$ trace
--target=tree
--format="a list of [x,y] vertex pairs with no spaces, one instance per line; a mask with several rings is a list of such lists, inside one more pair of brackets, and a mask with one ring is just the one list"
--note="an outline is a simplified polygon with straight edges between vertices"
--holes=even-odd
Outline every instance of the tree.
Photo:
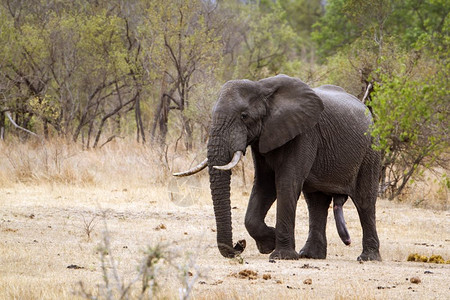
[[[325,9],[325,13],[314,26],[316,30],[312,34],[313,40],[317,43],[319,56],[323,59],[347,48],[358,39],[373,39],[381,49],[384,36],[393,37],[403,48],[412,49],[416,47],[416,42],[423,36],[443,33],[450,9],[446,0],[423,1],[411,0],[378,0],[374,1],[354,0],[328,0]],[[435,39],[431,42],[440,42]]]
[[190,95],[200,82],[196,80],[197,73],[210,74],[220,62],[220,40],[212,20],[216,6],[210,3],[195,0],[177,1],[160,1],[153,1],[148,11],[148,16],[144,31],[150,30],[155,39],[153,46],[155,50],[153,64],[160,74],[161,82],[160,100],[155,115],[152,128],[152,136],[156,139],[157,128],[159,128],[159,143],[164,144],[168,130],[169,112],[173,110],[178,110],[183,134],[185,134],[185,141],[186,149],[192,149],[193,143],[193,124],[191,120],[191,102]]
[[311,34],[313,31],[313,25],[318,22],[325,12],[324,9],[324,1],[318,0],[278,0],[278,1],[285,12],[285,17],[290,26],[294,31],[298,38],[297,39],[296,48],[302,60],[308,60],[315,63],[315,59],[316,47],[314,43],[311,39]]
[[421,57],[416,59],[416,65],[410,68],[404,67],[394,74],[381,74],[375,88],[371,104],[376,114],[376,121],[373,127],[372,135],[379,138],[379,144],[375,146],[383,153],[383,167],[382,188],[391,200],[402,193],[409,180],[426,168],[441,166],[448,170],[448,157],[449,141],[450,97],[448,91],[450,72],[450,64],[448,53],[450,38],[445,34],[450,28],[450,24],[447,20],[443,26],[443,31],[434,31],[429,34],[423,34],[416,44],[416,51],[420,51]]
[[80,136],[86,147],[97,146],[105,125],[110,118],[139,106],[139,98],[142,91],[138,64],[139,48],[134,37],[130,34],[128,20],[120,15],[120,5],[115,5],[108,11],[105,3],[87,3],[83,1],[63,2],[42,2],[38,1],[22,2],[2,1],[2,27],[8,27],[8,31],[2,31],[1,42],[6,50],[2,54],[2,71],[0,80],[5,88],[3,103],[3,110],[10,110],[16,116],[16,123],[25,128],[31,129],[41,123],[44,134],[48,138],[50,124],[59,135],[70,137],[76,142]]
[[438,71],[427,78],[423,78],[419,80],[412,80],[405,74],[383,78],[381,82],[376,85],[372,102],[373,109],[376,113],[376,122],[373,127],[372,135],[381,141],[375,147],[383,153],[383,167],[382,188],[391,200],[400,194],[410,179],[423,167],[431,167],[437,164],[446,165],[442,160],[447,158],[441,154],[448,150],[450,138],[449,139],[450,98],[447,91],[448,85],[449,68],[447,64],[446,69]]
[[234,19],[233,23],[226,22],[227,27],[222,31],[225,57],[225,71],[223,77],[228,78],[237,78],[258,79],[281,72],[287,65],[289,58],[297,60],[296,52],[297,36],[289,24],[286,19],[286,13],[278,2],[265,5],[261,4],[250,3],[244,4],[239,1],[228,2],[220,7],[221,15],[228,16],[227,20]]
[[411,178],[420,173],[421,169],[433,166],[447,156],[441,154],[448,149],[448,136],[449,100],[447,91],[449,70],[448,61],[449,25],[448,16],[449,8],[441,1],[397,1],[379,0],[370,2],[357,0],[333,0],[327,5],[325,15],[317,24],[318,31],[314,34],[314,38],[322,49],[322,58],[326,57],[331,68],[330,79],[358,95],[360,99],[366,101],[374,116],[373,137],[380,142],[375,147],[382,152],[383,173],[381,180],[382,191],[390,198],[398,196]]

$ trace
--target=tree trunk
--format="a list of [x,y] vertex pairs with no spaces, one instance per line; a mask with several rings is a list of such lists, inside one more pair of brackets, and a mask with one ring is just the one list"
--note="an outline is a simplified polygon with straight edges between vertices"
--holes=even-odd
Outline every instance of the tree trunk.
[[187,151],[191,151],[193,147],[193,126],[191,125],[191,121],[183,114],[182,119],[183,117],[183,123],[184,130],[186,134],[185,145]]
[[43,126],[44,136],[45,140],[48,140],[49,136],[48,121],[45,117],[43,120]]
[[5,112],[0,112],[0,140],[4,140],[5,136],[5,125],[6,123]]
[[139,94],[136,98],[135,103],[135,116],[137,128],[137,141],[139,144],[140,140],[140,135],[142,138],[142,142],[145,143],[146,141],[145,132],[142,120],[142,116],[140,106],[140,99]]
[[[152,140],[157,141],[160,145],[164,145],[166,142],[166,138],[168,130],[168,119],[170,108],[170,102],[171,100],[168,94],[163,93],[161,97],[157,109],[155,113],[154,118],[152,129]],[[159,130],[159,134],[157,134],[157,130]]]

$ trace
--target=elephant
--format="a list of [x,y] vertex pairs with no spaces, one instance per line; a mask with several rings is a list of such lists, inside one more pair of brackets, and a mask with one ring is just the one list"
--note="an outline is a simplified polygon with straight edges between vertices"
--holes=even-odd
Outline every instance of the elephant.
[[[332,200],[338,232],[344,243],[349,244],[350,240],[343,216],[342,207],[349,196],[352,200],[358,212],[363,233],[361,254],[357,259],[361,261],[376,260],[381,261],[376,223],[375,208],[381,166],[379,153],[372,148],[370,129],[372,118],[366,106],[354,96],[347,93],[340,86],[328,85],[312,88],[299,79],[282,74],[257,81],[245,80],[234,80],[226,82],[221,89],[212,112],[212,120],[207,147],[207,159],[189,171],[173,174],[179,176],[192,175],[208,166],[211,192],[215,215],[218,250],[225,257],[235,257],[245,249],[245,240],[238,242],[233,248],[230,197],[230,184],[231,170],[250,147],[254,165],[254,181],[245,217],[245,227],[255,242],[260,253],[270,254],[269,258],[294,260],[302,258],[325,259],[327,254],[326,223],[329,206]],[[305,246],[296,253],[294,232],[297,201],[302,191],[307,204],[309,215],[309,231]],[[264,218],[276,199],[276,227],[267,226]]]

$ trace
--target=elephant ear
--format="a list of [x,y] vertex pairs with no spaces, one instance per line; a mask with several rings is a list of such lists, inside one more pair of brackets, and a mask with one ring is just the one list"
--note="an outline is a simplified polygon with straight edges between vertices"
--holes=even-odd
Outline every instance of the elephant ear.
[[321,98],[305,83],[298,79],[283,75],[277,76],[265,79],[259,81],[267,100],[268,113],[265,119],[259,142],[259,149],[261,153],[266,153],[279,147],[291,140],[295,137],[318,123],[320,115],[324,108]]

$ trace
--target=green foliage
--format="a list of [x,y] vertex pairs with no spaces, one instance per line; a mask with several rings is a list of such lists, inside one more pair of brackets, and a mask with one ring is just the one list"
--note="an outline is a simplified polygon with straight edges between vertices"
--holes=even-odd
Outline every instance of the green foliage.
[[312,34],[312,39],[318,44],[318,53],[321,58],[324,58],[332,54],[336,53],[339,49],[343,48],[355,40],[359,36],[361,35],[361,29],[356,24],[352,23],[347,13],[346,6],[346,0],[329,0],[325,8],[325,13],[321,19],[314,25],[314,31]]
[[[151,49],[148,53],[151,59],[152,65],[161,81],[160,99],[153,123],[152,136],[156,141],[156,128],[159,128],[159,135],[158,139],[161,144],[165,143],[169,125],[181,128],[181,134],[186,136],[186,149],[192,148],[193,128],[192,120],[196,118],[197,114],[196,106],[192,104],[192,95],[197,95],[197,91],[206,88],[205,80],[215,78],[216,70],[221,64],[222,45],[219,31],[216,27],[216,22],[213,18],[214,7],[204,2],[195,0],[177,1],[165,1],[159,0],[151,3],[146,11],[146,15],[142,26],[138,27],[139,33],[143,38],[146,47]],[[174,113],[168,114],[172,111],[178,112],[174,118]],[[146,36],[152,37],[149,41]]]
[[298,35],[303,39],[301,40],[309,39],[314,25],[319,19],[323,14],[323,9],[322,4],[320,0],[279,0],[278,2],[285,12],[285,18],[296,33]]
[[394,10],[393,10],[389,25],[393,27],[393,34],[398,37],[403,46],[408,48],[415,47],[421,48],[423,39],[428,39],[427,36],[433,36],[432,40],[428,41],[437,46],[443,42],[441,38],[448,37],[448,16],[450,9],[447,0],[430,0],[426,1],[408,0],[402,1],[393,1]]
[[[207,16],[204,15],[204,9],[202,3],[194,0],[180,1],[165,1],[160,0],[153,1],[147,10],[147,15],[144,23],[139,28],[141,35],[148,34],[154,38],[151,42],[155,52],[155,57],[159,59],[154,61],[157,67],[162,70],[170,70],[166,63],[173,64],[172,68],[184,68],[187,70],[192,70],[194,64],[200,62],[205,65],[213,68],[215,64],[220,63],[216,56],[219,50],[220,42],[218,37],[213,29],[209,27]],[[183,70],[174,70],[175,73]],[[185,66],[181,66],[184,62]]]
[[450,9],[446,0],[425,1],[409,0],[378,0],[374,1],[354,0],[329,0],[325,8],[325,14],[315,25],[315,30],[312,35],[313,40],[318,44],[318,53],[322,59],[334,54],[348,47],[359,38],[375,40],[381,47],[385,36],[394,37],[399,44],[407,49],[416,48],[424,36],[434,35],[433,43],[439,44],[441,39],[437,36],[448,35],[444,25],[448,22],[448,14]]
[[294,50],[300,39],[286,20],[286,12],[278,2],[268,4],[264,7],[253,4],[233,6],[229,9],[237,9],[237,19],[242,32],[237,38],[243,39],[237,58],[233,61],[234,71],[232,77],[237,78],[259,79],[278,73],[283,72],[284,68],[289,62],[289,58],[295,58],[295,54]]
[[[426,82],[410,80],[401,75],[393,78],[382,78],[382,82],[376,85],[374,98],[372,102],[372,107],[376,111],[378,118],[373,133],[375,136],[380,137],[380,143],[377,147],[378,150],[382,150],[387,154],[397,147],[397,143],[405,143],[406,147],[411,146],[417,143],[422,139],[427,148],[423,151],[431,150],[447,140],[447,135],[445,123],[448,121],[448,104],[447,79],[443,80],[441,73],[438,78],[434,77],[430,79]],[[428,130],[434,130],[431,132],[425,132]]]
[[371,104],[376,117],[372,130],[372,135],[380,141],[374,147],[383,153],[383,164],[387,171],[386,176],[388,193],[390,198],[396,197],[414,174],[418,174],[419,167],[431,167],[441,160],[441,156],[449,147],[449,140],[450,99],[448,91],[450,70],[448,63],[440,66],[435,66],[435,72],[413,80],[410,75],[405,72],[391,76],[381,75],[380,81],[376,84],[373,98]]
[[54,123],[59,119],[60,115],[60,103],[54,99],[47,95],[42,98],[36,97],[30,99],[29,104],[31,110],[37,115],[41,118]]

